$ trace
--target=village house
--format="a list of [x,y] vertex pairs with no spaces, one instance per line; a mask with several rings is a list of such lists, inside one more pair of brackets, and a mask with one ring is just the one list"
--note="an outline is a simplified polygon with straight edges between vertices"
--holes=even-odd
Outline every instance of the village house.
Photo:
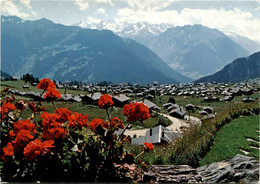
[[144,136],[139,137],[135,138],[132,139],[132,144],[143,145],[145,141],[146,142],[149,142],[153,144],[156,144],[169,143],[175,140],[181,136],[181,133],[177,132],[170,131],[170,130],[166,128],[161,125],[160,125],[146,131],[146,135]]
[[123,107],[125,105],[129,103],[130,98],[123,94],[119,94],[115,96],[112,96],[112,100],[113,100],[115,106],[119,107]]
[[102,94],[100,92],[96,92],[96,93],[89,94],[84,96],[83,98],[82,96],[82,103],[87,104],[97,104],[98,101]]

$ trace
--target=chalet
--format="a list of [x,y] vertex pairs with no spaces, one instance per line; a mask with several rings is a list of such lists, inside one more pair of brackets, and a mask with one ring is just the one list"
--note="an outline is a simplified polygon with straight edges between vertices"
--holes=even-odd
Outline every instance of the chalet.
[[179,118],[180,119],[184,119],[185,113],[185,112],[182,107],[175,109],[169,112],[169,115],[173,117]]
[[254,102],[254,99],[250,98],[243,98],[242,101],[243,103]]
[[143,145],[145,141],[146,142],[149,142],[153,144],[156,144],[169,143],[181,137],[181,135],[179,132],[175,132],[171,131],[170,130],[166,128],[161,125],[159,125],[147,131],[145,136],[143,136],[135,138],[132,139],[132,144]]
[[203,110],[198,112],[200,113],[198,114],[203,115],[207,115],[208,113],[208,112]]
[[171,103],[165,103],[167,104],[163,104],[163,107],[167,109],[169,107],[175,104]]
[[177,104],[174,104],[169,107],[167,109],[168,112],[172,111],[172,110],[180,108],[181,107]]
[[203,117],[201,120],[204,121],[211,119],[212,119],[217,115],[212,113],[210,114],[208,114],[204,116]]
[[210,114],[214,112],[214,109],[211,107],[204,107],[203,110],[207,112],[209,113],[207,114]]
[[223,96],[225,97],[221,100],[226,101],[233,101],[231,100],[235,97],[231,96]]
[[23,87],[21,88],[25,89],[29,89],[29,85],[25,84],[21,86]]
[[18,77],[11,77],[11,81],[17,81],[18,79]]
[[87,95],[83,97],[82,98],[82,102],[85,104],[97,104],[98,101],[102,94],[99,92],[95,92],[97,93],[94,93]]
[[114,103],[115,106],[122,107],[128,103],[129,103],[130,98],[123,94],[119,94],[117,95],[112,97],[112,99]]
[[145,103],[143,104],[147,105],[147,108],[148,106],[150,113],[152,111],[155,106],[156,108],[156,104],[154,104],[154,103],[150,101],[145,99],[145,100],[137,102],[140,103]]

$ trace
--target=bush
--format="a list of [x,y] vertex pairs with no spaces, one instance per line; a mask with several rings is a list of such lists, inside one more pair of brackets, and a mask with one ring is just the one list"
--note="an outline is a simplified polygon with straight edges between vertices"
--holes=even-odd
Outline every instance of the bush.
[[258,104],[244,105],[238,104],[231,108],[229,107],[222,109],[221,116],[217,116],[216,119],[206,121],[200,126],[195,126],[185,133],[181,139],[177,140],[173,146],[173,151],[170,157],[170,162],[173,164],[189,165],[193,167],[199,167],[199,162],[207,153],[210,149],[213,144],[215,135],[220,128],[224,125],[230,122],[232,118],[240,117],[238,116],[243,115],[249,115],[254,112],[258,112],[260,107],[256,107]]

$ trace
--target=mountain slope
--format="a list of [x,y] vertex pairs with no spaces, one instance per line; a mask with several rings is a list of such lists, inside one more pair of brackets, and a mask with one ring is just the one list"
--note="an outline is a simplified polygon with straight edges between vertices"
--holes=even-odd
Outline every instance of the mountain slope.
[[226,65],[229,61],[239,57],[249,55],[249,52],[236,43],[230,39],[223,33],[215,29],[210,29],[204,26],[198,25],[191,26],[187,25],[179,28],[179,26],[169,29],[161,34],[154,38],[148,46],[152,50],[164,61],[170,66],[185,75],[195,79],[199,77],[214,73],[221,68]]
[[227,36],[235,42],[242,46],[243,48],[249,52],[250,52],[250,54],[260,51],[260,44],[257,43],[250,39],[249,38],[238,35],[236,33],[230,32],[224,32]]
[[[66,26],[54,23],[46,19],[42,19],[35,21],[25,21],[16,17],[7,16],[9,17],[2,16],[1,20],[2,22],[2,66],[3,70],[13,75],[19,76],[25,73],[30,73],[40,78],[45,77],[63,81],[67,80],[71,81],[76,80],[88,82],[96,82],[105,80],[118,83],[122,82],[139,83],[144,84],[156,81],[160,83],[171,83],[182,82],[190,79],[183,77],[183,79],[176,81],[175,78],[181,79],[182,76],[168,66],[154,53],[144,46],[130,39],[124,39],[114,34],[110,31],[104,31],[85,29],[73,26]],[[138,48],[138,53],[135,48]]]
[[195,81],[196,83],[203,82],[214,82],[212,81],[219,82],[237,82],[244,81],[250,79],[259,78],[260,76],[260,52],[257,52],[245,58],[239,58],[235,60],[231,63],[226,66],[221,70],[218,72],[214,74],[200,79]]

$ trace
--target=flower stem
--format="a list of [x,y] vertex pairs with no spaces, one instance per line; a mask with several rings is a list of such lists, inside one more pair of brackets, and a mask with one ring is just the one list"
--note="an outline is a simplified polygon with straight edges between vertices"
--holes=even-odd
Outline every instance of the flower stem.
[[119,135],[117,140],[119,141],[121,137],[124,133],[128,126],[129,126],[130,122],[128,122],[128,123],[125,127],[120,135]]
[[53,100],[52,99],[52,103],[56,110],[57,109],[58,109]]
[[111,122],[111,120],[107,109],[106,107],[106,111],[110,124]]
[[142,151],[140,154],[135,157],[136,158],[140,157],[143,153],[144,154],[145,151]]

